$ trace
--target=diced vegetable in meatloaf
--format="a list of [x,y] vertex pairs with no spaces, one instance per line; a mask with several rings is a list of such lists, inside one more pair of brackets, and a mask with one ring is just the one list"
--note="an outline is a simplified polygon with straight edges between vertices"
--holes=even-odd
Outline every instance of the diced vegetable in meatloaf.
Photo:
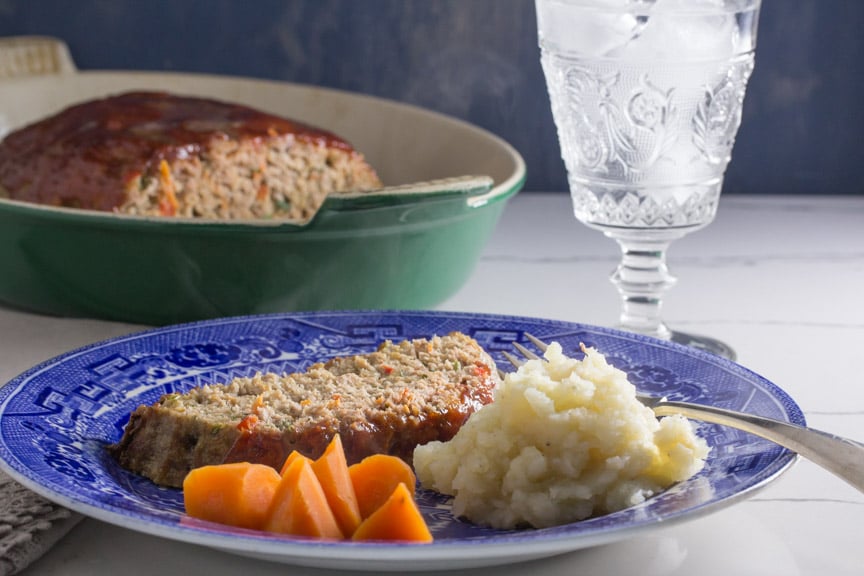
[[283,375],[265,373],[249,378],[238,378],[228,383],[201,386],[183,394],[167,394],[151,406],[139,406],[132,414],[121,441],[109,448],[123,467],[163,485],[179,487],[191,468],[228,461],[262,462],[278,468],[292,450],[317,459],[337,432],[340,436],[350,464],[376,452],[396,455],[410,463],[416,446],[434,440],[450,440],[473,412],[491,401],[499,380],[494,362],[473,338],[455,331],[447,336],[383,343],[374,353],[336,358],[312,365],[306,372]]
[[382,187],[375,171],[349,143],[332,133],[241,105],[208,99],[157,92],[129,92],[72,106],[55,115],[8,134],[0,144],[0,196],[47,205],[107,211],[144,216],[174,216],[217,219],[279,218],[304,220],[314,215],[328,193],[371,190]]

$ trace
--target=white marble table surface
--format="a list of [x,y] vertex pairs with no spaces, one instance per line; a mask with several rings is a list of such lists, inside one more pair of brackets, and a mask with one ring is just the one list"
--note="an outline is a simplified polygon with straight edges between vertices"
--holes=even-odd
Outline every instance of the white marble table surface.
[[[738,362],[782,386],[799,403],[812,426],[864,441],[864,353],[864,198],[810,197],[740,197],[726,195],[713,225],[674,244],[668,258],[680,284],[668,294],[665,310],[670,325],[723,339],[737,349]],[[625,541],[543,560],[464,573],[503,576],[527,573],[537,576],[573,574],[710,575],[864,575],[864,550],[861,527],[864,516],[864,495],[811,463],[802,460],[780,479],[750,499],[691,522],[647,532]],[[566,194],[521,193],[510,203],[470,282],[439,308],[449,310],[513,314],[612,325],[617,313],[617,297],[607,279],[617,260],[617,248],[600,234],[575,223]],[[331,575],[331,571],[267,563],[142,534],[87,518],[24,574],[36,575],[143,574],[290,574]],[[141,327],[99,321],[51,318],[0,308],[0,382],[4,382],[38,362],[84,344],[136,330]]]

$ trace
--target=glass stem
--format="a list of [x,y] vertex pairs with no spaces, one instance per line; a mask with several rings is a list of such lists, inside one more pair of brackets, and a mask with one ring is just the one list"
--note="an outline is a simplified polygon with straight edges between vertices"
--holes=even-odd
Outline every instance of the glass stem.
[[664,293],[676,284],[676,279],[669,273],[666,263],[666,252],[671,242],[684,234],[667,231],[648,238],[636,238],[624,231],[606,233],[617,241],[621,249],[622,255],[620,263],[610,278],[622,297],[622,304],[619,328],[625,330],[639,333],[669,340],[672,334],[661,318],[662,300]]

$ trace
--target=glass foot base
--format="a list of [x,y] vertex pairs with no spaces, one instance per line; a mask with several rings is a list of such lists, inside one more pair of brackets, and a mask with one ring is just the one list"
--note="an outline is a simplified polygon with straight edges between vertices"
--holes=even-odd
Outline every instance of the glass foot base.
[[734,350],[726,344],[714,338],[675,331],[673,331],[671,337],[671,341],[704,351],[735,361],[737,356]]

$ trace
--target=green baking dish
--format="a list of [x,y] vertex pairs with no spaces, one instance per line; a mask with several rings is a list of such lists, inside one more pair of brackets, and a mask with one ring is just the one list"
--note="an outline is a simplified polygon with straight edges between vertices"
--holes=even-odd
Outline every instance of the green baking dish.
[[432,308],[454,293],[468,278],[507,201],[522,188],[526,170],[521,156],[505,141],[473,125],[417,107],[367,96],[309,86],[255,79],[172,73],[86,71],[5,81],[0,96],[0,121],[8,131],[79,101],[133,89],[157,89],[235,101],[311,123],[340,134],[361,150],[388,187],[369,195],[333,195],[309,222],[239,221],[205,221],[136,217],[91,211],[41,206],[0,198],[0,303],[47,314],[98,318],[153,325],[160,325],[223,316],[322,309]]

